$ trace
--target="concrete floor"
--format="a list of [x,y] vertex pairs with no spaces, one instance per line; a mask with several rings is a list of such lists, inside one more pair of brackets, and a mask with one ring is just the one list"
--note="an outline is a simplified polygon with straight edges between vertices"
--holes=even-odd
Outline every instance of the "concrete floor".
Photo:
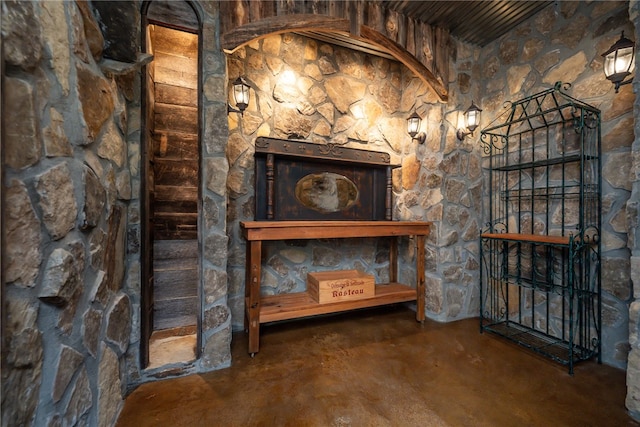
[[471,319],[445,324],[427,321],[423,324],[416,322],[414,312],[402,306],[397,306],[292,322],[263,325],[260,352],[252,359],[246,354],[247,344],[245,333],[235,334],[232,345],[233,367],[205,374],[144,384],[127,396],[117,426],[173,426],[493,426],[639,426],[628,416],[624,404],[626,392],[624,371],[590,361],[576,365],[574,376],[569,376],[566,368],[492,335],[479,333],[478,319]]

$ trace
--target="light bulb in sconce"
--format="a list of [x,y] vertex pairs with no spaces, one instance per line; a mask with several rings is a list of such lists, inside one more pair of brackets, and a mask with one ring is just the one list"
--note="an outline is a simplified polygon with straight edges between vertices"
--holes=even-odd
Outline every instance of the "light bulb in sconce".
[[296,78],[295,73],[291,70],[286,70],[281,74],[280,81],[283,84],[290,85],[294,85],[296,82]]
[[354,118],[359,119],[363,119],[365,118],[365,114],[361,105],[356,105],[351,108],[351,111]]

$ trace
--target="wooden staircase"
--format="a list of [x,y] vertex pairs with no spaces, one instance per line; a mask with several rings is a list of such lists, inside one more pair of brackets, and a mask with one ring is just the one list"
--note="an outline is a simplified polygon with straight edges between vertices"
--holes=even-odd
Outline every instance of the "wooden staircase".
[[198,247],[197,240],[155,240],[154,246],[154,330],[158,330],[195,325],[198,311]]

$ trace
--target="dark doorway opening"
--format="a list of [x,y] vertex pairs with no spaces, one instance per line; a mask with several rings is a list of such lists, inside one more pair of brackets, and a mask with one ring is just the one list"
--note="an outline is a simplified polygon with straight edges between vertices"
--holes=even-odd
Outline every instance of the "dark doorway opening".
[[145,145],[143,164],[143,242],[143,275],[145,287],[142,292],[142,334],[141,359],[144,367],[153,368],[173,363],[190,362],[198,358],[199,268],[200,258],[198,240],[199,193],[200,179],[199,108],[198,96],[199,80],[199,36],[197,28],[191,28],[198,18],[187,2],[177,9],[174,2],[154,2],[147,8],[145,23],[145,51],[153,55],[153,60],[146,68],[143,84],[145,89]]

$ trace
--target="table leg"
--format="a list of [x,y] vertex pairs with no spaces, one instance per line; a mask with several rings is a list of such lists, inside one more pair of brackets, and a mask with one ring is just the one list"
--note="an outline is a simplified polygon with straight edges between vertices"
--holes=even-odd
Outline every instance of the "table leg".
[[398,283],[398,241],[399,237],[390,237],[389,262],[389,283]]
[[261,249],[262,241],[247,241],[246,256],[245,306],[245,329],[248,330],[249,337],[248,352],[252,355],[258,352],[259,348],[260,307],[260,289],[261,267]]
[[426,235],[417,235],[416,238],[416,282],[417,302],[416,319],[421,322],[425,320],[425,304],[426,298],[425,275],[425,249]]

